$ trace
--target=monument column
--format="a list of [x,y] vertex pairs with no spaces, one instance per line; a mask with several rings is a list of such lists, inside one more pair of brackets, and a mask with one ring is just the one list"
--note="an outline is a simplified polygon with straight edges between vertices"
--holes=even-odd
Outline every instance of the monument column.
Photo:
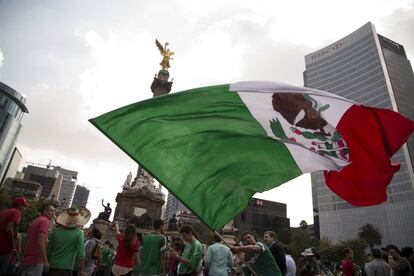
[[[133,181],[129,177],[129,183],[125,183],[123,187],[123,191],[117,195],[116,200],[117,204],[114,216],[114,220],[120,220],[122,221],[134,219],[146,213],[148,215],[153,219],[161,218],[161,209],[163,204],[165,203],[164,196],[161,191],[161,186],[155,187],[154,182],[154,178],[146,171],[142,167],[138,167],[137,174]],[[174,54],[167,47],[169,42],[166,42],[164,46],[156,39],[156,44],[162,56],[161,69],[154,77],[151,88],[154,97],[167,94],[171,91],[173,81],[169,79],[170,60]]]

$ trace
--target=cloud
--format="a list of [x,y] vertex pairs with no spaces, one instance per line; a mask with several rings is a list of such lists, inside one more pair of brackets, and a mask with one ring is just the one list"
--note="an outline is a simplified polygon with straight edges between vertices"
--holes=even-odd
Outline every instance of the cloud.
[[382,20],[383,24],[380,28],[377,28],[377,32],[403,45],[405,49],[407,56],[412,62],[414,58],[414,36],[412,35],[413,31],[414,21],[414,5],[404,8],[400,8],[396,10],[391,14],[387,16]]
[[153,71],[155,74],[156,62],[161,58],[155,46],[155,38],[145,31],[140,32],[139,30],[133,33],[116,34],[110,31],[105,39],[105,35],[92,30],[85,33],[85,42],[95,63],[80,74],[80,92],[91,116],[96,116],[122,106],[144,99],[152,97],[150,87],[153,77]]
[[[293,84],[301,85],[304,66],[303,56],[310,51],[310,47],[289,42],[280,42],[272,39],[270,30],[265,27],[269,25],[269,19],[253,14],[249,15],[241,13],[228,17],[222,18],[210,24],[208,28],[194,37],[188,50],[181,54],[177,54],[177,60],[173,62],[175,75],[178,80],[184,79],[186,83],[194,83],[198,86],[216,83],[227,83],[242,80],[266,80],[286,82]],[[181,88],[181,83],[175,86]],[[200,26],[206,23],[199,23]]]

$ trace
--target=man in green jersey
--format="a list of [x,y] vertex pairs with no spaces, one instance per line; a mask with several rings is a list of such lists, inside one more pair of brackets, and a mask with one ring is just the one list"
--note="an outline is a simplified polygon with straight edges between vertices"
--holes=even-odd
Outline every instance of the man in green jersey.
[[233,247],[231,249],[234,254],[241,252],[245,253],[244,259],[246,264],[245,275],[270,276],[282,276],[282,275],[272,254],[267,246],[260,242],[256,242],[253,234],[249,232],[244,232],[241,237],[241,241],[243,242],[243,246]]
[[60,213],[57,219],[57,224],[59,225],[50,235],[47,250],[47,254],[50,265],[50,270],[48,274],[50,276],[71,276],[75,259],[79,260],[79,268],[78,275],[85,276],[84,269],[85,250],[84,245],[84,234],[80,228],[87,223],[90,217],[90,212],[85,208],[81,210],[75,207],[72,207]]
[[163,234],[163,227],[164,223],[162,219],[158,219],[153,222],[154,230],[152,233],[144,235],[142,240],[141,253],[141,264],[140,275],[145,276],[151,276],[155,275],[159,276],[160,274],[164,276],[166,275],[166,238]]
[[114,253],[113,247],[112,243],[108,240],[104,242],[104,248],[102,251],[101,258],[99,262],[99,269],[97,273],[97,276],[109,276],[111,273],[111,268],[113,263]]
[[189,226],[184,226],[179,229],[184,241],[186,242],[184,250],[180,257],[175,251],[171,250],[170,255],[179,261],[178,275],[185,276],[199,275],[202,269],[201,264],[202,260],[203,248],[200,242],[195,238],[193,229]]

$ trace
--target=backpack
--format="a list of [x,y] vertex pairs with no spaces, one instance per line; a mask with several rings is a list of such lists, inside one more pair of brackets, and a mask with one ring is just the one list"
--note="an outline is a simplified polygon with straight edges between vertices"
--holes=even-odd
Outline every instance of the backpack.
[[95,241],[95,245],[91,253],[91,258],[96,260],[100,260],[101,258],[102,253],[104,248],[104,245],[98,241],[96,239]]

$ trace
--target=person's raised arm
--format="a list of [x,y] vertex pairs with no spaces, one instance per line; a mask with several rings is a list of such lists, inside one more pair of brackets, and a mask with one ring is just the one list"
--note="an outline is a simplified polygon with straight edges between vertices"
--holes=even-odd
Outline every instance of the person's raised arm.
[[117,235],[121,234],[119,228],[118,222],[116,220],[115,223],[115,230]]
[[260,246],[256,245],[248,245],[246,246],[240,246],[232,247],[230,248],[233,253],[236,254],[240,252],[245,253],[251,252],[256,253],[262,253],[263,251],[263,250]]

